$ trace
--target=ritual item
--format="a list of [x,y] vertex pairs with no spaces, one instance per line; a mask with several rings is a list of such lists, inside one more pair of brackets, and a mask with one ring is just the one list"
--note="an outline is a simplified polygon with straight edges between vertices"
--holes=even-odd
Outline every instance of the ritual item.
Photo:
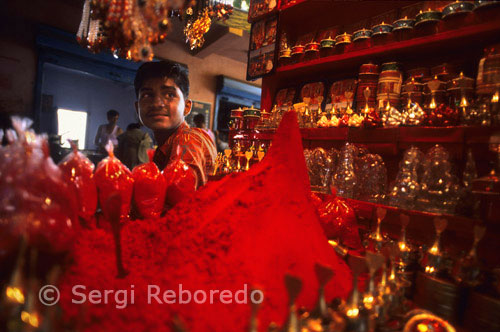
[[451,332],[455,332],[456,330],[450,323],[443,319],[429,312],[419,312],[416,314],[411,316],[411,317],[406,323],[403,329],[403,332],[416,332],[424,330],[428,331]]
[[490,97],[496,93],[500,87],[500,44],[496,44],[485,48],[483,58],[479,62],[478,70],[478,74],[476,80],[476,93],[479,95],[484,95]]
[[15,131],[8,131],[9,144],[0,148],[0,188],[2,204],[0,204],[0,247],[3,254],[12,252],[21,237],[27,236],[28,245],[54,253],[64,253],[71,249],[74,244],[76,232],[78,228],[78,216],[77,195],[72,183],[67,182],[62,170],[55,165],[50,156],[48,143],[45,136],[38,136],[31,128],[31,120],[12,117],[12,124]]
[[442,81],[447,82],[452,79],[458,76],[458,68],[456,64],[450,63],[444,63],[439,65],[438,65],[431,68],[431,75]]
[[349,256],[348,261],[349,266],[352,270],[353,276],[352,290],[347,299],[346,303],[340,308],[346,320],[345,331],[366,331],[369,327],[369,319],[367,313],[363,310],[361,310],[363,306],[361,296],[358,287],[358,279],[360,274],[366,271],[366,259],[358,259],[353,256]]
[[[5,294],[7,301],[8,301],[17,305],[22,305],[25,303],[25,299],[26,289],[23,276],[23,272],[25,267],[25,257],[27,246],[27,241],[25,237],[22,237],[19,242],[19,248],[15,262],[14,268],[12,274],[8,283],[5,288]],[[3,293],[2,295],[0,298],[3,298]]]
[[409,100],[416,103],[420,105],[424,104],[423,96],[424,84],[418,82],[418,79],[413,75],[402,87],[401,100],[403,106],[408,104]]
[[97,167],[94,176],[98,191],[100,205],[106,217],[109,219],[110,215],[106,213],[107,210],[115,207],[108,206],[111,197],[117,194],[122,198],[118,201],[121,205],[120,212],[122,218],[128,218],[131,203],[133,187],[133,179],[131,171],[115,157],[113,151],[113,146],[110,141],[106,146],[109,156],[100,162]]
[[256,109],[252,106],[252,107],[243,109],[243,128],[247,130],[254,130],[261,116],[261,111],[257,109]]
[[449,153],[442,146],[436,145],[428,151],[424,164],[424,172],[420,181],[421,187],[420,193],[417,199],[421,209],[429,212],[453,214],[459,199],[460,191],[459,183],[457,177],[452,172],[452,166]]
[[477,255],[477,247],[479,242],[483,237],[487,227],[476,225],[475,224],[473,233],[474,235],[473,243],[471,248],[467,255],[466,255],[456,262],[453,275],[456,281],[469,287],[475,287],[479,285],[481,281],[480,279],[481,267]]
[[473,3],[469,1],[457,1],[449,4],[443,8],[442,13],[442,20],[446,19],[460,15],[463,15],[472,12],[475,7],[474,3]]
[[377,225],[375,231],[370,234],[369,243],[369,248],[379,253],[382,248],[383,243],[384,239],[382,234],[380,226],[383,219],[385,218],[387,211],[386,209],[379,207],[376,210],[376,215]]
[[413,78],[416,82],[423,83],[424,79],[428,78],[430,76],[430,72],[429,68],[425,67],[417,67],[406,71],[408,79],[407,82],[412,80]]
[[[376,202],[384,202],[387,191],[387,170],[384,162],[381,156],[377,154],[370,154],[368,153],[356,158],[356,172],[359,180],[356,190],[356,199],[378,203]],[[365,120],[364,124],[370,116],[369,114]]]
[[310,154],[306,155],[306,164],[308,168],[311,185],[312,189],[321,191],[322,188],[329,188],[331,178],[332,166],[332,161],[325,150],[322,148],[315,148]]
[[414,126],[423,125],[427,118],[425,113],[418,103],[413,103],[410,96],[407,103],[403,111],[402,116],[402,124],[408,126]]
[[366,254],[366,263],[368,267],[369,274],[369,278],[368,285],[367,289],[363,295],[363,305],[366,310],[372,315],[376,317],[378,316],[380,308],[382,304],[378,297],[376,293],[375,282],[375,274],[382,266],[385,262],[385,258],[383,255],[374,253],[367,251]]
[[148,150],[149,162],[135,167],[132,172],[132,176],[134,180],[133,195],[134,202],[140,214],[143,218],[152,218],[159,217],[164,208],[165,198],[167,186],[166,179],[153,161],[154,150]]
[[394,62],[382,64],[382,70],[379,77],[377,91],[377,102],[378,108],[383,108],[384,101],[388,100],[392,106],[399,109],[400,103],[400,97],[402,82],[402,73],[399,69],[398,63]]
[[436,233],[436,237],[434,243],[427,252],[427,256],[424,260],[424,269],[425,273],[431,275],[435,276],[441,271],[443,258],[443,254],[440,247],[440,240],[442,232],[445,230],[448,222],[446,218],[440,218],[436,217],[434,220],[434,224]]
[[321,225],[327,238],[337,240],[335,243],[331,244],[336,248],[340,240],[342,245],[352,249],[360,249],[361,247],[356,217],[353,209],[346,201],[336,196],[335,190],[332,186],[332,194],[323,202],[318,206],[318,213],[320,217]]
[[372,27],[373,36],[380,36],[392,33],[393,27],[391,24],[388,24],[383,22],[380,24],[376,25]]
[[73,151],[62,160],[58,165],[65,177],[67,181],[73,183],[77,193],[79,209],[79,217],[86,221],[88,223],[95,213],[97,206],[97,190],[93,175],[94,165],[89,159],[79,152],[76,144],[71,143],[72,149]]
[[421,26],[427,24],[435,24],[440,21],[442,17],[442,13],[441,11],[433,10],[430,7],[428,10],[424,11],[420,11],[420,12],[415,18],[415,27]]
[[406,16],[402,18],[393,22],[393,28],[392,32],[398,41],[406,40],[410,38],[415,24],[415,20],[407,17],[408,16]]
[[302,289],[302,281],[299,279],[286,273],[285,278],[285,285],[288,295],[288,317],[283,328],[283,331],[296,332],[300,332],[299,327],[299,323],[296,311],[296,307],[295,303],[298,296]]
[[356,89],[357,83],[355,79],[348,79],[344,80],[338,81],[332,84],[329,91],[329,95],[331,100],[331,105],[326,104],[325,109],[326,112],[330,112],[332,116],[342,115],[346,113],[347,108],[352,108],[353,99]]
[[165,178],[166,182],[166,188],[165,201],[170,207],[175,205],[188,197],[195,192],[197,184],[197,175],[193,169],[188,166],[182,159],[181,147],[178,145],[175,159],[168,164],[162,172],[162,174]]
[[320,49],[323,50],[329,50],[335,47],[335,40],[334,38],[336,29],[334,28],[332,29],[328,29],[323,32],[322,37],[318,38],[320,39]]
[[372,30],[364,29],[360,29],[362,30],[355,31],[353,34],[353,42],[361,41],[367,39],[369,39],[372,35]]
[[287,36],[285,32],[283,32],[280,39],[280,44],[279,57],[280,59],[285,58],[289,58],[291,57],[291,53],[292,51],[288,43],[288,41]]
[[231,111],[231,129],[235,130],[239,130],[244,129],[243,124],[243,110],[240,108],[232,110]]
[[315,308],[311,311],[310,316],[312,319],[316,318],[320,319],[322,325],[327,326],[331,319],[329,315],[327,304],[325,300],[325,296],[324,291],[326,285],[331,279],[334,273],[330,267],[317,263],[316,263],[314,268],[318,282],[318,299]]
[[354,170],[354,160],[356,152],[357,151],[355,146],[347,142],[341,151],[341,158],[333,177],[332,182],[337,190],[337,195],[348,198],[353,198],[355,193],[355,189],[357,182],[357,176]]
[[409,223],[410,219],[409,215],[402,214],[400,215],[401,227],[401,234],[400,239],[398,243],[398,260],[397,262],[398,266],[398,270],[404,272],[407,268],[409,266],[411,249],[410,245],[407,241],[406,236],[406,229]]
[[349,44],[351,43],[352,35],[350,34],[344,33],[336,36],[335,41],[336,46]]
[[473,111],[472,102],[473,98],[474,86],[474,80],[465,76],[462,71],[459,76],[453,79],[448,82],[447,92],[449,96],[450,103],[450,107],[454,108],[460,115],[462,123],[467,124],[475,124],[479,122],[478,116],[477,112]]
[[467,158],[464,171],[462,176],[464,187],[469,190],[471,190],[472,181],[478,178],[477,170],[475,160],[474,162],[474,157],[471,149],[468,149],[467,154]]
[[[366,106],[368,103],[368,108],[375,108],[376,104],[376,99],[377,93],[376,93],[379,75],[378,74],[378,66],[370,63],[361,66],[359,76],[359,78],[356,95],[357,110],[360,111],[367,107]],[[368,100],[367,100],[365,95],[365,91],[369,91]]]
[[412,209],[415,207],[416,199],[420,191],[419,172],[422,168],[424,156],[422,152],[417,147],[412,147],[404,152],[402,161],[400,162],[399,169],[394,185],[388,195],[389,197],[389,204],[395,206],[407,209]]
[[382,115],[381,120],[384,127],[398,127],[403,122],[404,118],[404,117],[397,109],[393,107],[388,103],[385,110],[383,112],[382,110]]
[[250,160],[251,160],[253,156],[253,152],[250,150],[249,150],[245,152],[246,163],[245,170],[248,171],[250,167]]

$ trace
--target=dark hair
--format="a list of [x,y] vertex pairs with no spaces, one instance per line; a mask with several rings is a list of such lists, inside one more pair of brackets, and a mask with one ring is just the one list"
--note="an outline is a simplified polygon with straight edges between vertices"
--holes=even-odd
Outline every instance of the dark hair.
[[183,94],[184,98],[187,99],[189,95],[189,71],[187,67],[171,61],[164,60],[156,62],[147,62],[141,65],[137,71],[134,82],[136,97],[138,97],[140,89],[146,80],[153,78],[160,78],[167,77],[173,79],[174,82],[179,88]]
[[109,119],[116,116],[119,116],[119,112],[113,109],[112,109],[108,111],[107,114],[107,118]]
[[205,122],[205,115],[201,113],[197,113],[193,118],[193,122],[194,122],[196,126],[202,126]]
[[127,126],[127,130],[138,129],[142,128],[141,127],[141,124],[139,123],[131,123]]

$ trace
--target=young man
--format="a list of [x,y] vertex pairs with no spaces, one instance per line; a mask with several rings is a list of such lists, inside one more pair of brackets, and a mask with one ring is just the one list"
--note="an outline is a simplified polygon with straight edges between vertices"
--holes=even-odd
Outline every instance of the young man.
[[158,146],[154,156],[154,161],[162,171],[169,163],[175,160],[179,154],[184,162],[188,164],[196,176],[198,186],[205,184],[207,180],[206,170],[216,159],[216,148],[210,137],[203,130],[196,128],[190,128],[184,120],[191,110],[192,102],[189,98],[189,86],[188,69],[178,64],[166,61],[150,62],[144,64],[138,69],[134,83],[137,99],[136,104],[136,110],[142,123],[153,131]]
[[98,148],[100,152],[106,153],[105,146],[110,140],[116,149],[118,142],[117,137],[123,133],[123,131],[117,124],[119,116],[119,112],[112,109],[107,112],[107,116],[108,124],[104,124],[99,126],[95,139],[94,143]]

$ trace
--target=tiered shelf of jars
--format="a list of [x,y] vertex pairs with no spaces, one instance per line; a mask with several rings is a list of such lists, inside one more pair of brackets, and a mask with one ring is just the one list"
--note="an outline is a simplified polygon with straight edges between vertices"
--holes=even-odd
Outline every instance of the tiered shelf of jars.
[[[339,52],[305,61],[280,64],[272,74],[262,78],[261,110],[271,111],[276,94],[280,89],[299,85],[308,82],[333,81],[356,76],[361,65],[370,62],[379,64],[396,61],[404,67],[428,67],[450,61],[461,61],[464,66],[463,70],[473,77],[477,74],[477,67],[485,47],[500,42],[500,11],[497,7],[485,17],[470,13],[455,20],[440,21],[431,33],[424,33],[405,40],[390,38],[378,43],[368,40],[361,43],[352,43]],[[433,127],[413,127],[379,128],[356,128],[344,127],[322,128],[301,128],[304,148],[340,148],[346,141],[365,145],[371,153],[382,155],[388,171],[389,182],[393,180],[404,151],[411,146],[417,146],[424,151],[438,143],[448,150],[459,173],[464,169],[466,150],[472,147],[479,175],[486,175],[491,169],[496,156],[488,149],[491,135],[500,129],[496,127],[465,126]],[[279,11],[279,22],[278,35],[285,31],[292,39],[305,32],[317,31],[332,25],[344,26],[392,10],[397,6],[406,6],[418,1],[380,2],[293,1],[283,5]],[[432,241],[434,234],[433,219],[437,214],[406,210],[385,206],[390,211],[381,229],[398,238],[400,228],[399,213],[404,212],[413,216],[409,235],[419,242],[427,244]],[[447,214],[449,221],[448,231],[444,236],[444,245],[449,245],[456,251],[466,250],[472,243],[472,229],[474,224],[486,222],[480,218],[469,218]],[[479,247],[479,254],[490,266],[499,266],[500,259],[496,254],[500,237],[500,219],[493,223],[489,223],[487,233]],[[230,143],[237,141],[272,141],[274,129],[243,130],[230,130]],[[373,230],[374,210],[379,204],[354,200],[350,200],[356,211],[363,227]]]

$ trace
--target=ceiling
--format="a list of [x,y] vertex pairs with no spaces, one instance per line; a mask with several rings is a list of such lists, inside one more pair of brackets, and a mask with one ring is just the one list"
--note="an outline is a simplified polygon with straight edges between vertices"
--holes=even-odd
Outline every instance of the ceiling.
[[[166,38],[183,46],[186,53],[197,57],[204,58],[211,54],[215,54],[233,59],[243,63],[247,63],[247,52],[249,44],[249,30],[250,26],[246,21],[246,13],[235,10],[235,11],[228,23],[238,27],[236,28],[229,27],[227,23],[217,22],[212,23],[211,29],[205,36],[206,41],[203,47],[192,52],[185,42],[185,37],[183,33],[184,23],[175,18],[171,18],[172,30]],[[13,27],[19,27],[19,21],[30,24],[43,24],[76,34],[80,21],[84,0],[31,0],[28,6],[25,2],[17,1],[7,1],[7,5],[1,12],[0,16],[3,20],[2,26],[10,28]],[[232,24],[233,16],[237,18],[237,22]],[[9,29],[12,36],[18,33]],[[18,34],[24,34],[23,30]]]

